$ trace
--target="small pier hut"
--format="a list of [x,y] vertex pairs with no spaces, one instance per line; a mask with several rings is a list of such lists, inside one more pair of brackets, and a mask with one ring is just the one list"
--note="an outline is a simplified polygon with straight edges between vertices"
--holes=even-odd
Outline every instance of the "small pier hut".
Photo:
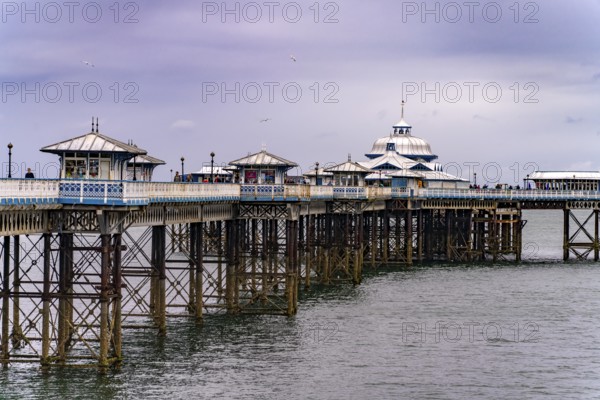
[[228,183],[233,182],[234,175],[232,171],[226,169],[222,166],[214,166],[206,165],[196,172],[192,172],[192,182],[213,183]]
[[156,167],[160,165],[165,165],[166,162],[157,158],[151,156],[147,155],[138,155],[131,159],[127,163],[127,179],[129,180],[148,181],[146,182],[152,181],[153,172]]
[[333,185],[333,173],[324,171],[326,169],[322,167],[320,168],[315,168],[309,171],[303,175],[308,181],[309,185]]
[[333,178],[334,186],[356,187],[365,186],[365,178],[374,171],[358,163],[351,160],[350,154],[347,161],[329,168],[325,169],[325,172],[333,173]]
[[60,157],[60,178],[66,179],[124,180],[127,175],[127,161],[136,156],[147,155],[146,151],[135,146],[124,143],[99,133],[98,121],[96,118],[96,123],[92,122],[92,131],[86,134],[41,148],[40,151],[55,154]]
[[553,190],[572,190],[599,191],[600,177],[600,172],[596,171],[536,171],[524,179],[524,187],[530,189]]
[[270,153],[263,149],[259,152],[230,162],[229,164],[238,168],[240,180],[242,184],[275,184],[277,185],[286,183],[287,171],[298,166],[298,164],[278,156]]

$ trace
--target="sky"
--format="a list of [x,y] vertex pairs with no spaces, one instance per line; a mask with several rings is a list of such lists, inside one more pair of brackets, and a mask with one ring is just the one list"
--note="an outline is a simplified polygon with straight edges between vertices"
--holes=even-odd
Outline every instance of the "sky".
[[155,180],[166,180],[181,167],[180,157],[185,157],[185,173],[201,169],[215,152],[215,163],[219,165],[263,149],[300,164],[293,175],[320,165],[337,164],[350,157],[361,162],[376,139],[388,135],[400,118],[402,100],[406,100],[405,119],[413,126],[412,135],[427,140],[447,172],[471,179],[475,172],[479,182],[519,184],[533,170],[600,170],[600,0],[556,1],[357,1],[219,1],[177,0],[166,2],[142,1],[0,2],[0,160],[3,178],[6,174],[9,142],[13,144],[12,157],[20,177],[30,166],[38,177],[56,178],[57,156],[38,152],[41,147],[90,132],[92,116],[100,118],[100,132],[125,142],[131,141],[167,163],[155,170]]

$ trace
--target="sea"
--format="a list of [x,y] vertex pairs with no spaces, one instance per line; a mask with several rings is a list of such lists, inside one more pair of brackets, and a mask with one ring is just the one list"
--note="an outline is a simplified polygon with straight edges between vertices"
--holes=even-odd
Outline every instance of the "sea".
[[524,217],[523,262],[439,263],[369,271],[366,266],[362,284],[319,287],[300,295],[298,314],[292,317],[207,315],[201,326],[186,318],[168,319],[167,337],[159,337],[153,329],[125,331],[123,352],[125,359],[121,369],[101,375],[90,369],[56,368],[45,374],[35,365],[13,365],[0,371],[0,399],[397,399],[600,399],[600,264],[590,261],[562,261],[562,211],[524,211]]

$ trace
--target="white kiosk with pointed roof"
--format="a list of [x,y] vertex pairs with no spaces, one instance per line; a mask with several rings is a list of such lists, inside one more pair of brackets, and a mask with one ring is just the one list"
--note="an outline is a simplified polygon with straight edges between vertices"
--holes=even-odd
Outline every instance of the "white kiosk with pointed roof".
[[358,163],[351,160],[351,155],[348,155],[348,161],[326,169],[325,172],[333,173],[333,181],[335,186],[365,186],[365,177],[374,171]]
[[126,164],[128,160],[136,156],[147,155],[146,151],[135,146],[124,143],[99,133],[98,122],[92,119],[92,131],[87,134],[44,147],[40,151],[59,155],[61,166],[60,178],[83,179],[125,180],[127,169]]
[[259,152],[230,162],[229,164],[238,168],[239,178],[241,184],[258,184],[281,185],[285,183],[287,170],[298,166],[296,163],[270,153],[264,149]]
[[127,180],[152,181],[152,177],[154,169],[158,166],[166,164],[165,161],[159,159],[148,155],[138,155],[128,161],[127,166]]

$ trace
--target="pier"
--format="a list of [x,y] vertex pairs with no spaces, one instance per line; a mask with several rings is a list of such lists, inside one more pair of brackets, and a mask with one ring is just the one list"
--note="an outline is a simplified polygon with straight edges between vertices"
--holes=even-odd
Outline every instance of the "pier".
[[[158,335],[169,336],[168,321],[173,318],[193,318],[200,324],[206,314],[268,314],[292,316],[298,311],[298,294],[317,285],[360,284],[365,268],[376,269],[382,266],[409,267],[420,262],[522,261],[523,210],[555,209],[563,211],[563,259],[600,259],[599,227],[600,193],[592,178],[532,177],[533,187],[517,189],[480,189],[430,166],[435,156],[424,155],[418,160],[401,161],[412,168],[398,168],[385,176],[377,170],[377,162],[392,163],[398,149],[384,142],[385,153],[369,152],[371,164],[347,161],[325,170],[317,166],[302,183],[287,181],[286,172],[294,163],[263,151],[231,162],[232,180],[217,183],[212,170],[208,179],[194,182],[151,182],[151,168],[142,166],[143,150],[98,134],[97,121],[88,135],[41,149],[61,155],[62,171],[59,179],[28,179],[6,178],[0,180],[0,235],[2,239],[0,362],[5,367],[17,363],[34,363],[47,370],[55,366],[92,366],[103,372],[122,363],[127,329],[155,329]],[[399,141],[410,137],[410,128],[403,120],[395,126]],[[104,154],[95,147],[100,139],[116,146]],[[145,158],[154,166],[163,161]]]

